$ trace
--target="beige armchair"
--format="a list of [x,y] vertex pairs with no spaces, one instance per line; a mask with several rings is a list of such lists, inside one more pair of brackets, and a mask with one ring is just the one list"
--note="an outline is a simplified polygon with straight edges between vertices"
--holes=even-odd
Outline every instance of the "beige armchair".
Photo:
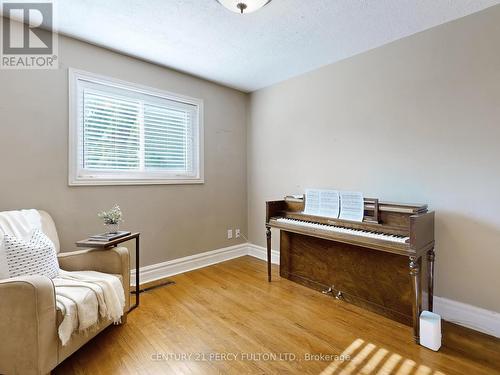
[[[5,375],[18,374],[26,375],[33,374],[47,374],[60,363],[96,335],[111,324],[111,321],[101,321],[96,331],[85,334],[74,333],[66,346],[62,346],[58,336],[58,327],[63,318],[61,312],[56,308],[54,288],[51,280],[44,276],[26,276],[0,280],[0,373]],[[46,212],[40,211],[42,218],[42,230],[55,244],[59,262],[60,268],[68,271],[81,270],[92,270],[117,275],[121,279],[125,293],[125,310],[122,323],[126,322],[126,313],[129,309],[130,297],[130,286],[129,253],[126,247],[118,247],[107,250],[89,249],[75,252],[59,253],[59,241],[53,220]]]

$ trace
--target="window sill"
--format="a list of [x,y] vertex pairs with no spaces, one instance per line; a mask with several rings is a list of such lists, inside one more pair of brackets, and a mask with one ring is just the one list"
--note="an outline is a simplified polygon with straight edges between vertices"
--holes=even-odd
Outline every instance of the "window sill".
[[203,184],[205,183],[204,179],[199,178],[197,179],[120,179],[116,180],[104,179],[82,179],[70,180],[68,186],[119,186],[142,185],[170,185],[193,184]]

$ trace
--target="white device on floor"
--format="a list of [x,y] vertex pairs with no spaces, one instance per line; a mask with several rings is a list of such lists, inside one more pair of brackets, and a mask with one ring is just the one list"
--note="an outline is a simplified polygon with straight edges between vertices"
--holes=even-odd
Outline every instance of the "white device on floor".
[[427,311],[423,311],[420,316],[420,345],[424,346],[434,351],[438,351],[441,346],[442,335],[441,332],[441,316],[437,314]]

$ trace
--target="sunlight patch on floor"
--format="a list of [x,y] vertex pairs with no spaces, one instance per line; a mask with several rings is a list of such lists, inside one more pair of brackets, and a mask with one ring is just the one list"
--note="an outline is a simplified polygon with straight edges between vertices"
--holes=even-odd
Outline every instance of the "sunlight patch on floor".
[[[349,347],[342,352],[341,356],[352,356],[354,352],[358,349],[364,344],[364,340],[360,339],[356,339],[354,342],[349,345]],[[334,373],[341,366],[342,362],[332,362],[326,369],[322,371],[320,375],[330,375]]]
[[361,374],[372,374],[375,369],[378,365],[380,362],[381,364],[383,360],[387,355],[389,353],[388,350],[381,348],[372,356],[368,362],[359,372]]
[[321,373],[321,375],[348,375],[352,374],[377,375],[447,375],[440,371],[434,371],[427,366],[417,363],[413,360],[405,358],[396,353],[391,353],[385,348],[377,348],[377,346],[371,343],[367,343],[361,339],[356,339],[343,351],[340,357],[350,357],[349,361],[335,361],[329,364]]

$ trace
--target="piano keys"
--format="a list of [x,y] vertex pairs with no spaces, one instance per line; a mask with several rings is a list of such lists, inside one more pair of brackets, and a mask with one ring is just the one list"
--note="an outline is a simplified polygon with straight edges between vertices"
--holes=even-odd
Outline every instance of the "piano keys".
[[[434,212],[428,210],[426,205],[403,204],[378,202],[378,200],[365,198],[365,217],[362,223],[304,214],[304,199],[287,197],[283,200],[266,202],[266,225],[268,268],[268,280],[271,281],[271,227],[280,230],[280,276],[370,310],[406,324],[413,325],[415,342],[419,342],[419,316],[424,302],[430,312],[433,308],[434,248]],[[427,289],[427,300],[422,302],[422,289]]]
[[321,224],[314,222],[284,218],[277,218],[274,226],[278,227],[279,224],[283,224],[286,228],[287,225],[310,228],[318,234],[323,232],[328,233],[336,233],[362,237],[368,239],[376,239],[397,243],[405,244],[409,242],[409,238],[401,235],[386,234],[381,232],[347,228],[338,225],[328,224]]

